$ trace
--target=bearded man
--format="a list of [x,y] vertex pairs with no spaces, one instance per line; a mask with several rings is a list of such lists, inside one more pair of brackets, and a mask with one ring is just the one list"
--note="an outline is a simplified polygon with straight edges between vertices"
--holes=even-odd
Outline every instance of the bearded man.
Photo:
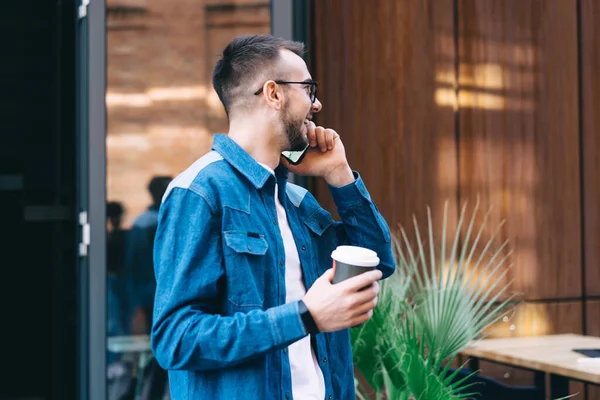
[[[349,328],[368,321],[376,304],[379,287],[377,281],[392,274],[394,265],[389,228],[375,206],[359,174],[348,165],[341,137],[333,130],[315,126],[311,118],[323,108],[316,96],[317,83],[312,78],[303,59],[304,44],[270,36],[245,36],[234,39],[224,50],[213,71],[213,85],[227,113],[229,124],[228,135],[215,135],[212,151],[202,157],[172,181],[163,197],[154,247],[154,264],[157,283],[151,338],[153,351],[159,364],[169,371],[172,400],[212,399],[294,399],[298,400],[355,399]],[[332,285],[331,252],[343,243],[375,250],[380,259],[379,268]],[[287,182],[288,172],[324,178],[330,189],[342,222],[335,222],[306,189]],[[301,162],[292,166],[281,154],[286,151],[301,151],[309,147]]]

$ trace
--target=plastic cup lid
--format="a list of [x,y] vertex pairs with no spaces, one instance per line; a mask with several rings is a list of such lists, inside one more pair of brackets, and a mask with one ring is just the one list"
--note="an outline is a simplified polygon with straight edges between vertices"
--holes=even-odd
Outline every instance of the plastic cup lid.
[[360,267],[373,267],[379,265],[380,260],[379,259],[376,252],[365,248],[354,246],[339,246],[332,252],[331,257],[335,260],[343,263]]

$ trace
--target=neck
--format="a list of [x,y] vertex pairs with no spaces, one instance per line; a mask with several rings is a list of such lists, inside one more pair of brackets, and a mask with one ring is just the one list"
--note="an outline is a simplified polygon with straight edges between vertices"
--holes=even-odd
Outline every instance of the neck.
[[238,117],[230,122],[230,126],[228,136],[247,152],[253,158],[257,161],[266,165],[275,170],[280,162],[280,155],[282,146],[280,137],[276,134],[276,128],[271,123],[264,123],[264,117],[249,116],[242,118]]

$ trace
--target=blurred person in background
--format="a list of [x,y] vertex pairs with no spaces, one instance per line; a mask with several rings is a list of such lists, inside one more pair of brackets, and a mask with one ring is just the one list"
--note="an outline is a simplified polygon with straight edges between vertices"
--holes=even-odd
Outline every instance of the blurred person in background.
[[127,239],[126,272],[129,282],[128,288],[129,296],[130,330],[131,334],[148,334],[150,328],[156,283],[154,274],[153,257],[153,247],[158,219],[158,213],[162,197],[172,179],[170,176],[155,176],[149,181],[148,190],[152,200],[152,204],[134,220]]
[[124,209],[123,205],[119,202],[112,201],[107,203],[107,291],[108,323],[107,330],[109,336],[114,336],[123,335],[128,331],[125,312],[126,308],[126,297],[124,284],[125,260],[126,238],[126,232],[121,226]]

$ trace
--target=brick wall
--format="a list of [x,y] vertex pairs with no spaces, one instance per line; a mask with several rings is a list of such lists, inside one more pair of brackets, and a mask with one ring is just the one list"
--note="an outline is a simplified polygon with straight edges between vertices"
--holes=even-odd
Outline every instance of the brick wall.
[[106,100],[108,116],[107,127],[107,196],[109,201],[121,201],[126,209],[124,225],[129,226],[133,219],[149,205],[150,199],[145,186],[153,175],[176,175],[209,150],[214,132],[227,132],[227,123],[224,111],[211,85],[211,72],[220,52],[233,37],[244,34],[264,34],[270,32],[270,3],[264,0],[107,0],[107,35],[108,83]]

